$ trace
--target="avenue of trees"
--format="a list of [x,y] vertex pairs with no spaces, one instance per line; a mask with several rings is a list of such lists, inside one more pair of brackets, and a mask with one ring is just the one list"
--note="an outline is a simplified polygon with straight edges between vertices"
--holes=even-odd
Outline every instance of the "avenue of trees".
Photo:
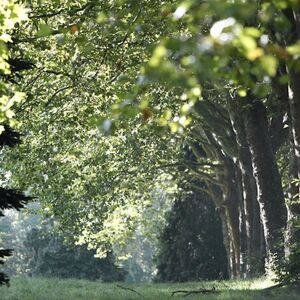
[[[22,144],[1,151],[1,176],[10,189],[22,190],[41,202],[40,211],[47,217],[55,217],[56,230],[62,233],[68,242],[95,250],[99,258],[114,253],[118,260],[131,253],[128,244],[134,238],[137,228],[153,236],[164,222],[162,206],[155,206],[159,197],[174,203],[175,216],[167,218],[167,231],[161,235],[164,252],[159,257],[159,275],[168,280],[166,261],[176,260],[175,249],[186,246],[176,242],[168,249],[168,229],[178,241],[188,233],[188,218],[193,218],[196,226],[207,226],[206,215],[214,216],[209,228],[222,237],[222,246],[228,261],[224,275],[233,278],[257,276],[273,269],[282,283],[295,283],[300,281],[300,58],[300,5],[298,0],[218,0],[214,1],[196,0],[105,0],[27,0],[19,1],[5,0],[0,3],[0,116],[2,135],[11,127],[22,134]],[[183,218],[186,204],[193,206],[194,201],[199,201],[198,209],[193,209]],[[206,246],[214,244],[207,238],[204,246],[197,241],[205,256]],[[187,227],[175,228],[177,219]],[[176,272],[176,266],[169,264],[171,272]]]

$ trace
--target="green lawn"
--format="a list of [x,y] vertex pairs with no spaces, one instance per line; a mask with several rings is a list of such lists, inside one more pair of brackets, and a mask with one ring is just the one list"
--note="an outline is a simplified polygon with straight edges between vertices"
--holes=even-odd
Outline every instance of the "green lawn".
[[[1,287],[0,294],[0,300],[77,300],[81,299],[88,300],[108,300],[153,299],[157,300],[166,299],[203,299],[208,300],[212,299],[229,300],[258,300],[262,299],[295,300],[300,300],[300,289],[285,288],[269,290],[262,289],[272,284],[265,279],[249,281],[230,281],[218,283],[214,282],[208,282],[203,285],[197,282],[180,284],[119,284],[123,287],[134,289],[137,293],[118,287],[118,283],[111,283],[109,284],[72,279],[64,280],[58,279],[16,278],[11,280],[11,288]],[[194,290],[203,288],[210,289],[214,287],[220,292],[215,294],[195,295],[191,295],[184,298],[182,294],[178,294],[171,297],[172,292],[176,290]]]

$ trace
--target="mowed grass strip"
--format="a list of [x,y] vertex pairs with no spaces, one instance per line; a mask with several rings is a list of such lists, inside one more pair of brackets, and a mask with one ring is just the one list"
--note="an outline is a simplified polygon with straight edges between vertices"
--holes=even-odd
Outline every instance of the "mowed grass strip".
[[[49,278],[12,278],[10,288],[4,287],[0,287],[0,299],[3,300],[124,300],[149,299],[162,300],[166,299],[173,300],[180,299],[231,300],[272,300],[300,300],[300,288],[290,288],[264,289],[272,284],[269,280],[263,279],[237,281],[209,282],[202,283],[198,282],[174,284],[138,284],[116,283],[107,283],[93,282],[85,280]],[[212,289],[214,286],[218,293],[195,294],[184,297],[185,293],[179,293],[171,297],[172,293],[177,290],[184,290],[189,291],[203,289]],[[123,288],[133,289],[135,291],[131,291]],[[117,287],[119,285],[125,288]]]

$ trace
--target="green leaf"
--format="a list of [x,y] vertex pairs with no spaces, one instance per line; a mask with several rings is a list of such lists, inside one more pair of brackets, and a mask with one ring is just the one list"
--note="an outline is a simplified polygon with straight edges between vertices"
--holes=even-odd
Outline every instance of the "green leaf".
[[254,38],[246,35],[242,35],[239,39],[240,42],[244,49],[248,51],[248,50],[252,50],[256,48],[257,46],[256,42]]
[[288,47],[287,48],[287,52],[292,55],[300,55],[300,41],[298,41],[298,42]]
[[101,23],[105,23],[108,19],[107,15],[103,12],[100,12],[97,17],[97,22],[101,24]]
[[268,75],[272,76],[272,77],[276,75],[278,63],[278,61],[275,57],[270,55],[267,55],[260,58],[260,64],[262,68]]
[[239,88],[237,91],[238,95],[241,97],[246,97],[247,95],[247,90],[243,88]]
[[50,35],[52,32],[52,30],[50,26],[46,24],[40,24],[38,32],[36,33],[36,37],[44,37]]

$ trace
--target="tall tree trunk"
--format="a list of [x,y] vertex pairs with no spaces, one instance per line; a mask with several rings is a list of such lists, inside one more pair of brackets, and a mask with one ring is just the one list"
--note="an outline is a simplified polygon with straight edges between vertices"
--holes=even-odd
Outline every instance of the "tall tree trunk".
[[284,196],[280,176],[273,151],[268,129],[266,110],[261,101],[255,99],[251,96],[247,96],[247,105],[243,113],[247,138],[249,144],[252,160],[253,172],[257,186],[258,200],[260,208],[260,213],[263,225],[266,244],[267,259],[269,264],[275,265],[279,261],[284,258],[284,230],[286,223],[286,209],[284,201]]
[[238,99],[229,102],[229,112],[233,129],[235,133],[238,147],[238,166],[241,174],[243,194],[245,222],[247,243],[247,263],[246,276],[256,276],[264,273],[264,257],[262,249],[264,248],[265,244],[261,242],[261,232],[263,229],[260,219],[260,215],[259,204],[257,200],[257,194],[251,159],[251,154],[247,140],[243,121],[241,116],[242,112]]
[[240,202],[239,196],[237,188],[237,182],[235,178],[235,167],[233,161],[229,158],[225,161],[224,176],[224,181],[227,185],[224,185],[223,196],[223,205],[225,209],[229,230],[230,228],[230,233],[232,245],[232,257],[234,265],[233,275],[236,279],[241,277],[241,249],[240,224],[239,206]]
[[289,191],[288,195],[289,201],[287,208],[288,208],[287,237],[287,257],[290,253],[290,248],[294,243],[300,244],[300,229],[296,223],[300,221],[300,204],[298,198],[298,187],[295,181],[297,174],[297,165],[296,160],[295,153],[291,151],[290,156],[289,179]]
[[[296,160],[298,179],[300,180],[300,72],[297,64],[291,65],[290,63],[287,67],[287,71],[289,76],[289,100],[290,116],[291,120],[290,124],[292,129],[293,140]],[[290,34],[286,38],[286,44],[288,45],[295,44],[300,38],[300,10],[298,5],[298,8],[294,10],[290,8],[283,11],[285,15],[290,22],[291,26],[291,30]],[[298,193],[300,197],[300,184]]]
[[295,281],[299,283],[300,267],[300,251],[299,253],[300,245],[300,212],[299,189],[297,179],[298,174],[298,170],[295,147],[293,138],[292,129],[292,125],[289,126],[290,132],[290,146],[288,155],[289,159],[288,188],[287,215],[287,227],[285,239],[285,246],[286,262],[284,266],[285,275],[281,279],[281,283],[289,284],[295,282]]
[[239,221],[240,243],[240,252],[241,252],[240,256],[241,266],[240,268],[242,277],[247,277],[249,266],[248,244],[248,240],[246,219],[246,214],[245,203],[243,195],[243,181],[241,171],[239,167],[235,162],[234,166],[235,170],[235,178],[237,194],[237,198],[239,202]]
[[[296,160],[297,172],[297,176],[300,181],[300,73],[297,73],[293,71],[290,71],[290,82],[289,101],[291,124],[293,139],[295,155]],[[298,193],[300,197],[300,184],[298,192]]]

